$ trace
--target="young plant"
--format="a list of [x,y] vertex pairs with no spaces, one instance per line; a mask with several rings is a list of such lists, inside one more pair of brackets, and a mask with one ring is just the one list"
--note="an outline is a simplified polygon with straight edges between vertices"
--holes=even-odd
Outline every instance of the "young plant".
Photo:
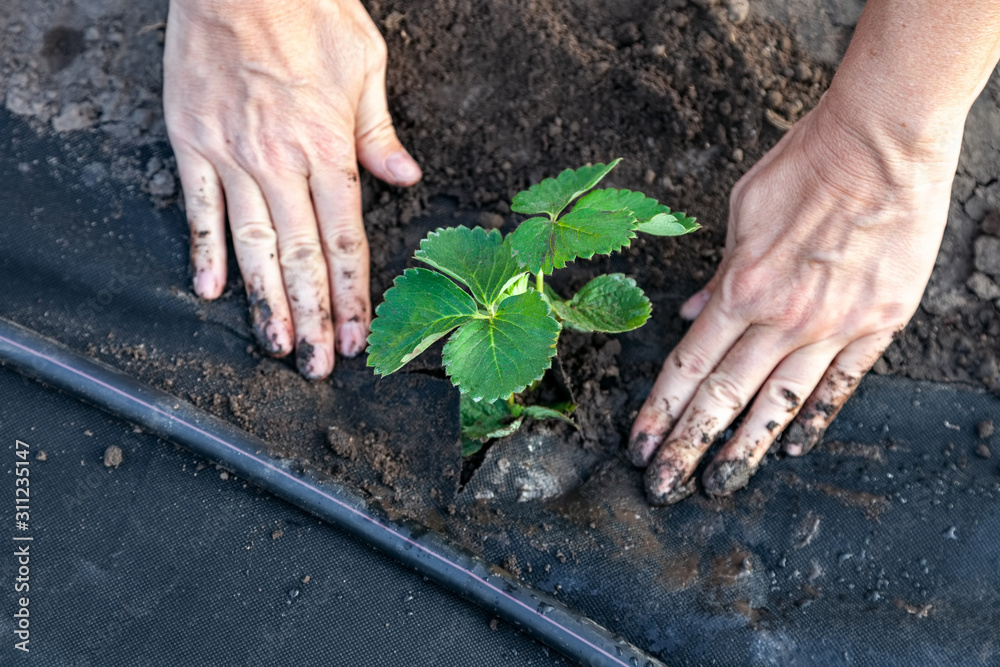
[[593,189],[621,160],[610,162],[562,172],[557,178],[548,178],[513,197],[511,210],[531,216],[505,238],[497,230],[460,227],[438,229],[422,241],[414,257],[431,268],[410,268],[395,280],[375,314],[368,340],[368,365],[384,376],[396,371],[439,339],[452,333],[443,350],[445,371],[462,394],[463,454],[473,453],[487,439],[512,434],[526,417],[566,419],[573,406],[554,408],[519,405],[514,395],[540,380],[550,365],[562,327],[615,334],[641,327],[649,317],[652,305],[634,280],[618,273],[595,277],[569,299],[562,299],[545,282],[545,277],[576,259],[611,253],[628,247],[638,232],[661,236],[678,236],[699,229],[695,220],[637,192],[621,189]]

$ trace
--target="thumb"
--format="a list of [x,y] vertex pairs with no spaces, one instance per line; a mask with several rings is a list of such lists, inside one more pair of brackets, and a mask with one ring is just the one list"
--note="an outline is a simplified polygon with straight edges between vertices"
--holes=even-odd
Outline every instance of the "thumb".
[[680,308],[680,315],[684,320],[692,321],[697,318],[708,302],[718,282],[721,272],[721,268],[704,287],[688,299]]
[[377,73],[373,73],[367,78],[358,107],[356,119],[356,150],[358,161],[375,176],[382,180],[395,185],[406,186],[412,185],[419,181],[422,176],[420,168],[397,138],[388,109],[385,91],[385,71],[382,67]]

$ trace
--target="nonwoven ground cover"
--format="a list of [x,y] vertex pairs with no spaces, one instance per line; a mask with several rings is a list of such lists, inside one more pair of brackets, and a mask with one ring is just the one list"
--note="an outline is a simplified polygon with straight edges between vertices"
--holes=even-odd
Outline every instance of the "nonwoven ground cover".
[[[463,484],[459,444],[457,395],[440,376],[433,356],[410,373],[376,381],[360,360],[344,361],[328,383],[308,384],[289,365],[254,356],[241,285],[232,274],[231,293],[209,305],[189,296],[183,217],[175,210],[152,210],[140,194],[108,185],[89,185],[81,168],[100,155],[100,145],[86,141],[50,142],[7,118],[0,167],[7,188],[0,196],[8,216],[23,223],[0,227],[0,266],[8,286],[1,296],[4,315],[211,412],[267,441],[267,453],[352,485],[394,517],[408,517],[452,538],[671,663],[841,661],[912,664],[928,657],[968,664],[968,633],[976,635],[974,663],[989,664],[997,650],[997,482],[996,434],[980,439],[978,425],[1000,414],[995,398],[978,390],[871,377],[838,419],[824,446],[800,461],[771,459],[750,488],[731,501],[712,502],[698,496],[673,508],[651,509],[642,499],[639,475],[620,460],[617,420],[643,397],[666,345],[650,337],[568,336],[565,375],[573,386],[548,388],[553,393],[570,390],[593,406],[587,418],[597,438],[579,441],[560,428],[537,427],[493,447]],[[434,218],[413,220],[387,270],[398,274],[426,231],[459,222],[453,205],[443,202]],[[185,482],[208,484],[192,461]],[[81,438],[75,415],[57,422]],[[269,528],[260,540],[286,545]],[[569,287],[583,285],[589,276],[570,275]],[[98,576],[81,563],[79,581]]]

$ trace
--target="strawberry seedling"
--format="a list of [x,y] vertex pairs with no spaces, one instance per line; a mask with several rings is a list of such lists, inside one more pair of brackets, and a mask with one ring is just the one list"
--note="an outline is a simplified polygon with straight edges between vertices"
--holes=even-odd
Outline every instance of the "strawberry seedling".
[[463,452],[469,454],[489,438],[509,435],[519,427],[524,417],[566,419],[572,405],[560,409],[519,405],[514,396],[539,380],[550,366],[562,327],[615,334],[643,326],[651,313],[650,301],[632,279],[618,273],[595,277],[568,300],[560,297],[545,282],[545,277],[575,259],[616,252],[629,245],[638,232],[661,236],[678,236],[698,229],[695,220],[635,191],[593,188],[618,164],[619,160],[562,172],[557,178],[548,178],[513,197],[512,210],[530,216],[505,238],[497,230],[460,227],[438,229],[422,241],[414,257],[431,268],[410,268],[395,280],[375,314],[368,340],[368,365],[384,376],[396,371],[439,339],[450,334],[442,352],[445,370],[462,395]]

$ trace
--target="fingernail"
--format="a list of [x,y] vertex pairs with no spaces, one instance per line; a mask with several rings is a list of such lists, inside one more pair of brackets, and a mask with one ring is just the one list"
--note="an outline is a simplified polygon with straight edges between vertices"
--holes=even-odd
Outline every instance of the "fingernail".
[[809,425],[803,425],[800,421],[796,420],[786,429],[784,437],[784,449],[785,453],[791,456],[800,456],[809,452],[822,438],[825,433],[826,428],[819,428]]
[[202,298],[211,298],[216,293],[216,283],[215,278],[209,270],[205,269],[198,269],[193,282],[193,287],[196,294]]
[[706,470],[703,477],[703,486],[708,494],[714,496],[723,496],[731,493],[746,486],[755,471],[746,460],[731,460],[713,461]]
[[366,343],[366,333],[365,329],[360,322],[354,321],[349,321],[342,326],[338,335],[338,348],[341,355],[348,358],[354,358],[363,351]]
[[326,377],[332,369],[332,360],[328,351],[323,347],[312,344],[303,339],[299,341],[296,350],[296,359],[299,372],[308,379],[317,380]]
[[678,470],[671,462],[667,461],[654,464],[647,468],[645,476],[645,483],[647,498],[651,505],[663,506],[673,504],[691,495],[697,486],[693,477],[682,483],[683,471]]
[[686,320],[694,320],[701,313],[711,296],[710,292],[706,289],[702,289],[686,301],[682,306],[680,310],[680,316]]
[[627,449],[627,454],[630,461],[636,467],[645,467],[663,439],[663,436],[657,436],[651,435],[645,432],[639,432],[630,442]]
[[422,174],[420,168],[408,153],[404,150],[393,152],[386,160],[386,167],[398,183],[407,184],[415,182],[421,178]]
[[282,356],[290,351],[291,342],[283,327],[273,319],[273,314],[267,299],[257,292],[251,292],[248,297],[250,308],[250,319],[252,328],[259,345],[265,353],[271,356]]

